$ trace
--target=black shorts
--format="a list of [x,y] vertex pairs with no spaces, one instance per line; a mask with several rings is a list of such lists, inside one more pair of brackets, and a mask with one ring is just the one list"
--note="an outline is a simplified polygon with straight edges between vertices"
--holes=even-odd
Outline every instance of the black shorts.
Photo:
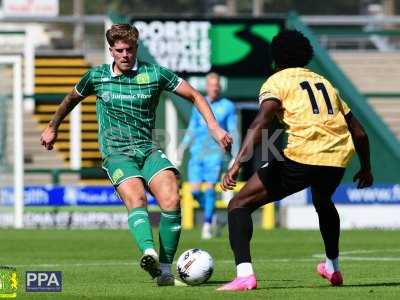
[[340,167],[321,166],[302,164],[284,157],[284,161],[274,160],[258,169],[257,173],[260,179],[266,188],[270,197],[274,201],[282,199],[287,196],[302,190],[310,186],[313,195],[317,193],[320,195],[327,197],[331,197],[340,183],[343,177],[345,169]]

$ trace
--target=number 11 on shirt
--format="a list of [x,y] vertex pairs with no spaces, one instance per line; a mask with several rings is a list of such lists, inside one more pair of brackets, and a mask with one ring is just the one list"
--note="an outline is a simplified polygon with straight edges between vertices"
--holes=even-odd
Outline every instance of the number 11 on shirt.
[[[309,82],[308,81],[304,81],[300,83],[300,85],[302,89],[307,91],[309,96],[313,111],[314,114],[318,114],[320,113],[315,96],[313,92]],[[315,85],[318,90],[321,91],[328,109],[328,114],[333,114],[333,110],[331,102],[327,91],[323,83],[316,83]]]

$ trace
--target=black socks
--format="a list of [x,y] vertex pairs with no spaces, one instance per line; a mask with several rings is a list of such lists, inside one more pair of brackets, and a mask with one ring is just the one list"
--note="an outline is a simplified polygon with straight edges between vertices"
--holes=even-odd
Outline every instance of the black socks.
[[229,236],[230,244],[235,256],[235,261],[236,265],[246,262],[251,262],[250,247],[250,241],[252,237],[253,231],[253,224],[251,216],[252,210],[248,208],[236,208],[228,212]]

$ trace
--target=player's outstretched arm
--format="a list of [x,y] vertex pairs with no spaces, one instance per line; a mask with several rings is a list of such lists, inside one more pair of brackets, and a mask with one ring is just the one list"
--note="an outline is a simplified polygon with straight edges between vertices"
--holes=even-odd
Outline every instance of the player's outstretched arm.
[[352,137],[355,147],[357,153],[359,157],[360,163],[360,170],[353,176],[353,181],[358,181],[357,187],[362,188],[371,186],[373,183],[373,176],[371,172],[369,139],[363,127],[356,117],[350,112],[345,115],[346,122]]
[[211,134],[218,143],[225,151],[230,151],[232,140],[231,135],[224,130],[219,126],[211,109],[208,103],[202,95],[187,82],[184,79],[175,91],[176,94],[192,102],[201,114],[206,122],[209,130]]
[[243,143],[235,160],[232,166],[227,172],[224,177],[221,183],[221,187],[224,191],[227,189],[233,189],[236,185],[236,180],[242,164],[253,152],[254,147],[260,143],[262,138],[262,129],[267,129],[271,123],[280,107],[280,103],[276,101],[272,100],[267,100],[261,103],[260,110],[256,117],[250,126],[244,139]]
[[72,110],[78,103],[84,99],[84,97],[77,93],[78,92],[74,89],[68,94],[67,94],[57,109],[52,119],[49,123],[45,130],[42,132],[40,140],[42,145],[48,150],[52,150],[53,146],[56,141],[57,137],[58,128],[63,120]]

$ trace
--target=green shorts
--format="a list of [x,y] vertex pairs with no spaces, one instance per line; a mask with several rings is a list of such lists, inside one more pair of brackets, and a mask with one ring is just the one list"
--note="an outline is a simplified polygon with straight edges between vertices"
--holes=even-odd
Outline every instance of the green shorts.
[[102,169],[105,169],[113,185],[117,186],[129,178],[142,178],[147,185],[148,186],[153,178],[160,172],[167,169],[172,169],[177,175],[179,172],[175,166],[170,162],[165,154],[160,150],[156,150],[146,157],[142,156],[143,157],[130,156],[122,154],[121,153],[108,156],[103,161]]

